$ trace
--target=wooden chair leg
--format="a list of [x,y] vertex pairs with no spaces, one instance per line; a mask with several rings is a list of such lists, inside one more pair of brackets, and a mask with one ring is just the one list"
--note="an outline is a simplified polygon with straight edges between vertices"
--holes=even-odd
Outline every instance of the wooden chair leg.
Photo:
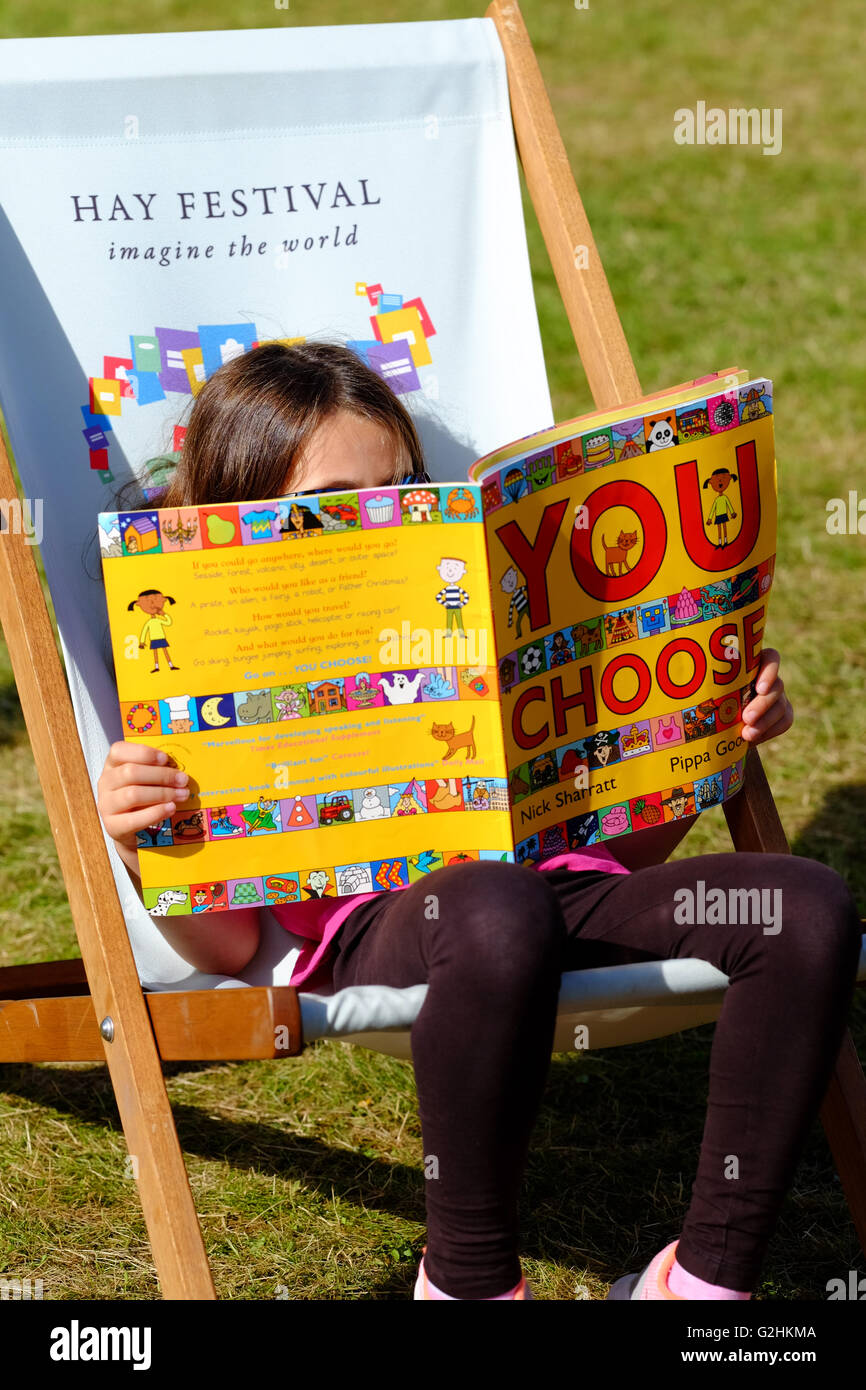
[[740,851],[789,854],[791,850],[780,819],[777,807],[770,789],[757,747],[749,746],[746,754],[743,785],[740,791],[722,805],[734,848]]
[[851,1214],[862,1252],[866,1255],[866,1080],[850,1030],[845,1035],[828,1089],[820,1110],[820,1116]]

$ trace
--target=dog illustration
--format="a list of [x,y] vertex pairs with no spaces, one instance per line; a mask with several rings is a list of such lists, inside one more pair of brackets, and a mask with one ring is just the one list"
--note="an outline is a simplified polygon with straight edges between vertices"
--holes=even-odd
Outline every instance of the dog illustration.
[[171,906],[185,903],[187,899],[186,892],[178,890],[168,889],[159,894],[156,904],[148,910],[150,916],[168,916]]

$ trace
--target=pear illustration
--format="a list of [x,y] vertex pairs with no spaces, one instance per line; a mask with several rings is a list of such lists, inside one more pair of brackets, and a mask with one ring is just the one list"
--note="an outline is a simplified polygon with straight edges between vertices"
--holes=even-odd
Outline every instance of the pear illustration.
[[208,538],[211,543],[217,545],[229,544],[235,536],[236,527],[233,522],[216,514],[206,514],[206,518]]

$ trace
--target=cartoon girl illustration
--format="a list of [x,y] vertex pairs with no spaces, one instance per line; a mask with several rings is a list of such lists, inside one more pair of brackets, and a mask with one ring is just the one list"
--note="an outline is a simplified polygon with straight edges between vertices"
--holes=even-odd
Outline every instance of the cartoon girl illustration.
[[562,631],[554,634],[551,645],[550,654],[550,663],[551,667],[564,664],[572,660],[572,652]]
[[169,652],[169,644],[163,630],[172,624],[172,617],[163,611],[166,602],[175,605],[175,599],[156,589],[142,591],[128,606],[128,611],[132,611],[137,605],[148,616],[139,636],[139,648],[143,649],[148,640],[153,655],[154,663],[151,673],[159,672],[159,650],[164,649],[168,667],[172,670],[180,669],[172,663]]
[[711,525],[715,521],[717,532],[716,548],[721,548],[727,544],[727,524],[729,519],[734,520],[738,514],[734,511],[730,498],[723,496],[731,481],[737,481],[737,476],[724,467],[713,471],[710,477],[704,481],[703,488],[711,486],[717,494],[706,519],[707,525]]
[[290,507],[287,521],[281,521],[280,530],[283,535],[290,534],[303,535],[311,531],[323,529],[323,524],[321,520],[309,507],[293,502]]

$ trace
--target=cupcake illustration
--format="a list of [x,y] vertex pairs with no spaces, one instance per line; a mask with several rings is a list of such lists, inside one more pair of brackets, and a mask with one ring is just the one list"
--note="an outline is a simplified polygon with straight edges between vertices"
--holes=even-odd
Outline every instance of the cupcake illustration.
[[394,508],[394,498],[378,494],[365,500],[363,504],[369,521],[374,525],[382,525],[392,521]]

